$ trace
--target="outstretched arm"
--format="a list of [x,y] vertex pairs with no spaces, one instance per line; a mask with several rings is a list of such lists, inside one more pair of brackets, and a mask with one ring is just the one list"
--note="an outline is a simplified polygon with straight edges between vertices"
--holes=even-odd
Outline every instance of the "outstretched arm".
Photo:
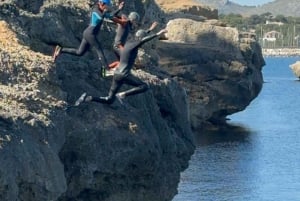
[[121,2],[119,5],[118,10],[115,11],[111,13],[112,17],[111,20],[115,23],[119,24],[123,26],[127,23],[128,20],[126,18],[117,16],[118,13],[122,10],[124,6],[124,2]]
[[167,30],[165,29],[163,29],[161,30],[155,34],[150,35],[143,38],[142,39],[139,45],[140,46],[149,41],[155,38],[156,37],[157,37],[165,33],[167,33]]
[[153,22],[149,29],[146,31],[148,35],[148,33],[150,33],[153,29],[154,31],[154,28],[159,24],[157,22]]
[[160,35],[164,34],[168,32],[167,29],[163,29],[156,33],[157,36],[162,36]]
[[124,1],[122,1],[119,5],[117,10],[111,12],[111,15],[114,17],[116,17],[121,10],[123,9],[124,5]]
[[123,26],[129,21],[125,18],[123,17],[120,17],[122,18],[117,17],[113,17],[111,20],[115,23],[119,24]]

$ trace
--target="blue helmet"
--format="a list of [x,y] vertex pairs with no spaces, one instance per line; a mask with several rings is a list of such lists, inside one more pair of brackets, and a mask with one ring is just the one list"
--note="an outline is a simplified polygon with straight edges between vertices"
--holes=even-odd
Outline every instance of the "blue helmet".
[[99,2],[103,3],[109,6],[111,5],[111,1],[109,0],[99,0]]

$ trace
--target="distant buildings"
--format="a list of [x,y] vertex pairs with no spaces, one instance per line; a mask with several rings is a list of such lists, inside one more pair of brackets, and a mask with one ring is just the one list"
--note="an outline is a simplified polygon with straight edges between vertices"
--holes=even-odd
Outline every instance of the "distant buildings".
[[[269,41],[274,42],[278,39],[283,37],[283,36],[280,32],[273,30],[269,32],[268,32],[263,35],[263,41]],[[264,24],[271,25],[276,25],[281,26],[285,24],[282,22],[274,21],[270,20],[266,20],[266,23]]]
[[281,26],[285,24],[282,22],[272,21],[266,20],[266,24],[272,25],[276,25]]
[[273,42],[277,40],[278,39],[279,39],[283,37],[281,33],[277,31],[273,31],[275,30],[268,32],[263,35],[263,41],[269,41]]

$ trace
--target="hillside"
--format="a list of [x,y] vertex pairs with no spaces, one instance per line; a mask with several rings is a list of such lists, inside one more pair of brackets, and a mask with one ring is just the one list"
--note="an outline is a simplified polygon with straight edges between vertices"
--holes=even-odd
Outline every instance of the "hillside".
[[260,7],[258,7],[254,10],[259,13],[263,13],[267,11],[273,13],[273,15],[282,15],[289,16],[300,17],[300,12],[299,14],[300,7],[299,0],[288,0],[290,1],[282,0],[277,0],[273,2]]
[[282,0],[276,0],[272,2],[265,4],[264,5],[255,7],[256,6],[242,6],[238,4],[232,2],[228,0],[195,0],[201,3],[205,4],[218,9],[219,13],[220,14],[239,13],[237,14],[247,15],[260,14],[268,12],[272,13],[274,15],[280,15],[289,16],[300,17],[300,13],[298,12],[300,8],[299,0],[288,0],[290,1]]

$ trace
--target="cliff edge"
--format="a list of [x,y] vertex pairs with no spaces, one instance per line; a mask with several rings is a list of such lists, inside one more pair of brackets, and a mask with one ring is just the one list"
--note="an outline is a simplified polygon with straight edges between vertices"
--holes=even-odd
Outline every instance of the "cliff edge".
[[192,127],[195,132],[199,131],[203,127],[203,123],[214,125],[219,125],[225,122],[228,115],[244,110],[259,93],[262,87],[263,79],[261,71],[265,63],[261,52],[261,48],[255,39],[248,37],[249,35],[240,33],[234,28],[220,26],[218,21],[212,20],[208,20],[201,22],[188,19],[175,19],[168,22],[168,42],[159,44],[158,52],[161,57],[160,62],[160,66],[164,69],[187,90],[190,106]]

